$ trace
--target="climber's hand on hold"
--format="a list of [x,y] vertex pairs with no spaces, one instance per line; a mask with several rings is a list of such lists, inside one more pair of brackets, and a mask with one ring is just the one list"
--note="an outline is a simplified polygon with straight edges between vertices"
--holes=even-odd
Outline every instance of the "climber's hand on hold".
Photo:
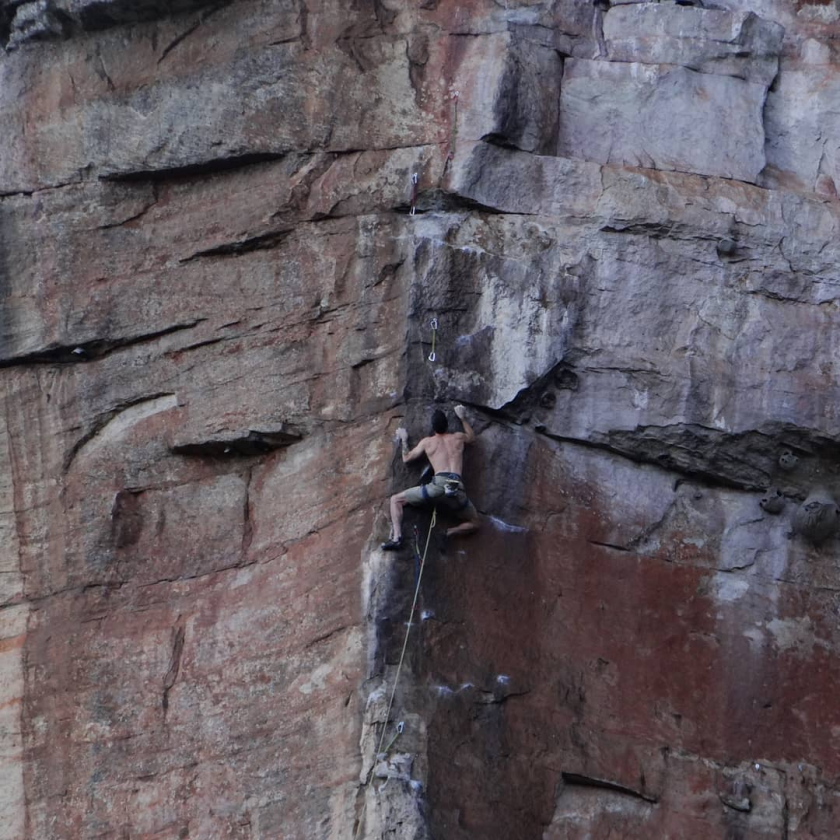
[[466,410],[464,406],[459,404],[454,407],[454,412],[461,422],[463,427],[465,438],[465,443],[470,444],[477,440],[474,432],[466,418]]

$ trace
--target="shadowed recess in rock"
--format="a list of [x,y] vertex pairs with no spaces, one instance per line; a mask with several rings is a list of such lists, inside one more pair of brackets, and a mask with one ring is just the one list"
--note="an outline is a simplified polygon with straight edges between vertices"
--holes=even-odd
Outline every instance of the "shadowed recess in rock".
[[275,449],[286,447],[301,440],[303,436],[301,432],[286,424],[280,424],[273,427],[267,427],[257,430],[250,430],[243,432],[224,432],[200,438],[180,440],[173,443],[172,451],[180,455],[213,457],[238,455],[249,456],[264,454]]

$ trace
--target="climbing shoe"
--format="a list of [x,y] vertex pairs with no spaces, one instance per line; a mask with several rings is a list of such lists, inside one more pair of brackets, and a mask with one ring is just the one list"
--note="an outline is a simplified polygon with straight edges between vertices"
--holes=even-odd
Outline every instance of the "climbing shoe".
[[389,539],[388,541],[381,544],[381,549],[385,551],[397,551],[401,549],[403,545],[402,537],[398,539]]

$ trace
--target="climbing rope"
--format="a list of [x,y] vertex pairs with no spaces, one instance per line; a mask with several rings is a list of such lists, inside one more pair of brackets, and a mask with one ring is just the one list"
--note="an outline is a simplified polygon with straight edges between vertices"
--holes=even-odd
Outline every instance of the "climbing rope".
[[419,578],[421,562],[420,537],[418,528],[415,524],[413,527],[413,543],[414,553],[415,569],[414,580],[416,585]]
[[[363,789],[368,785],[383,745],[388,727],[388,723],[406,653],[409,638],[420,590],[423,572],[433,530],[436,523],[437,508],[434,506],[426,539],[408,622],[404,640],[385,716],[382,730],[374,757],[374,762],[363,785]],[[357,838],[364,819],[367,799],[365,797],[353,838]],[[386,752],[391,748],[404,729],[404,724],[399,722],[396,733],[386,748]]]
[[394,735],[385,748],[384,752],[386,756],[404,730],[404,722],[400,721],[397,725],[396,731]]
[[[419,561],[419,569],[415,570],[416,583],[404,640],[378,744],[374,756],[373,763],[362,786],[365,789],[369,784],[379,756],[383,752],[382,748],[388,728],[388,724],[402,669],[415,613],[432,533],[436,524],[437,507],[434,506],[421,558],[419,548],[419,531],[414,525],[414,539],[415,561]],[[438,320],[435,316],[430,323],[432,334],[432,348],[427,360],[434,363],[436,359],[436,337],[438,329]],[[385,756],[404,732],[404,722],[400,721],[393,736],[384,750]],[[352,839],[357,840],[366,812],[367,799],[365,796]],[[415,214],[418,177],[416,173],[412,176],[411,215]],[[457,92],[454,96],[456,109],[458,96]]]

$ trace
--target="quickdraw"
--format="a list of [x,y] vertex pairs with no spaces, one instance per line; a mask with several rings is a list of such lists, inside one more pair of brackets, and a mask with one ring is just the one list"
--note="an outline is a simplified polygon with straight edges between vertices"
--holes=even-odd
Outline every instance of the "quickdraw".
[[429,362],[436,362],[436,337],[438,329],[438,318],[432,318],[430,325],[432,333],[432,349],[428,357]]
[[401,734],[403,734],[405,725],[403,721],[399,721],[397,725],[395,734],[385,748],[383,752],[386,756],[395,743]]
[[412,186],[410,201],[410,211],[409,215],[414,216],[416,212],[416,202],[418,191],[418,186],[419,178],[417,173],[413,173],[411,178]]

